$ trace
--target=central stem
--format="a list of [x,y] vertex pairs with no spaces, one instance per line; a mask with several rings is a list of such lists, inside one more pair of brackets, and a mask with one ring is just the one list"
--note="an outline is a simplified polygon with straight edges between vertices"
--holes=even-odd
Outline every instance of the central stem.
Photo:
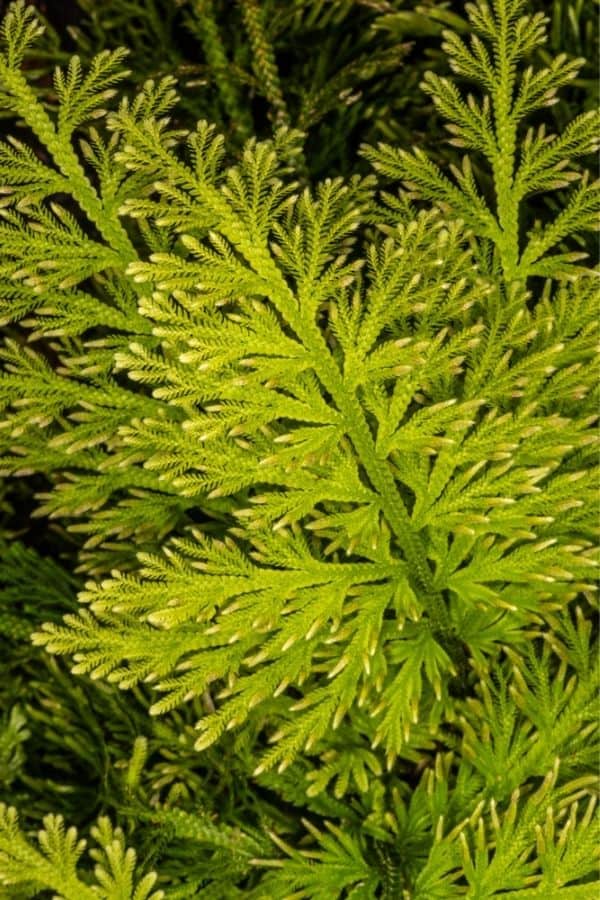
[[405,555],[410,568],[412,585],[420,597],[435,632],[441,635],[449,634],[452,626],[446,604],[440,593],[434,590],[432,573],[423,541],[410,520],[409,514],[398,491],[398,487],[386,460],[378,457],[374,440],[363,410],[356,396],[349,391],[337,366],[331,356],[322,333],[315,322],[308,327],[295,315],[294,327],[306,346],[311,348],[319,362],[315,364],[315,369],[325,388],[331,395],[344,419],[348,436],[369,479],[378,494],[383,513]]

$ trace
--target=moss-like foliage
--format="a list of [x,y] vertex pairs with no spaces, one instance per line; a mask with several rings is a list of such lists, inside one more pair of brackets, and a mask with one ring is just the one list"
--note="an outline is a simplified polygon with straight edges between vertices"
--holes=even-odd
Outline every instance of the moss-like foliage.
[[[214,90],[198,123],[188,83],[182,107],[172,73],[144,80],[142,47],[126,72],[123,48],[72,56],[47,79],[51,47],[35,9],[17,0],[3,17],[0,86],[7,138],[0,143],[1,467],[5,479],[0,584],[0,897],[180,898],[480,900],[487,898],[585,900],[597,893],[597,519],[598,289],[589,233],[597,224],[600,191],[584,164],[598,148],[598,113],[581,108],[555,134],[557,91],[575,80],[585,60],[560,53],[542,62],[547,18],[516,0],[403,13],[398,4],[299,3],[287,22],[282,5],[239,0],[242,47],[269,111],[261,121],[228,57],[227,27],[216,1],[186,4]],[[334,143],[314,161],[314,139],[327,139],[328,94],[278,58],[275,11],[283,43],[309,27],[342,36],[354,6],[378,8],[365,44],[407,29],[429,42],[451,24],[422,86],[450,136],[451,150],[433,159],[390,120],[385,143],[357,146],[342,165]],[[362,125],[342,114],[334,122],[347,141],[376,136],[386,105],[356,106]],[[372,90],[389,63],[386,37],[366,76]],[[177,71],[180,63],[166,51],[156,68]],[[345,75],[362,78],[356,59]]]

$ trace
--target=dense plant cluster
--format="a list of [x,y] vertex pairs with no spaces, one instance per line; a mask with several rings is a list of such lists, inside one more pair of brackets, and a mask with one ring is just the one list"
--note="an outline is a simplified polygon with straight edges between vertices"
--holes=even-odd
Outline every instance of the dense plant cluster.
[[0,534],[0,898],[259,900],[487,900],[591,900],[598,892],[597,413],[598,286],[595,256],[600,193],[593,169],[599,136],[593,3],[482,0],[464,5],[429,1],[418,7],[391,0],[107,0],[54,7],[15,1],[3,12],[0,57],[0,236],[2,516]]

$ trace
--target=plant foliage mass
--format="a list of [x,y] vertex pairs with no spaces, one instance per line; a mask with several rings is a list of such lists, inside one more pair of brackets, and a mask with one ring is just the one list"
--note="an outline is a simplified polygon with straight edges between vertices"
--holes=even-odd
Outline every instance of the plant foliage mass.
[[[272,135],[247,136],[249,118],[227,139],[207,118],[191,125],[179,110],[175,78],[155,76],[130,92],[125,50],[105,48],[84,63],[77,54],[55,70],[51,84],[30,66],[43,30],[34,8],[17,0],[3,16],[0,101],[10,127],[0,146],[0,296],[3,325],[0,442],[6,488],[0,626],[6,656],[0,737],[0,889],[7,898],[37,896],[128,898],[440,898],[592,898],[597,890],[597,670],[595,599],[597,556],[597,281],[588,233],[597,225],[600,192],[584,161],[598,149],[598,113],[580,112],[556,134],[548,110],[586,61],[565,52],[539,63],[547,19],[518,0],[468,3],[466,20],[444,8],[403,20],[398,4],[385,4],[379,31],[451,24],[422,86],[451,138],[446,159],[391,142],[365,146],[352,174],[314,179],[308,118],[291,114],[262,3],[240,0],[239,10],[271,113]],[[234,120],[240,82],[225,70],[213,4],[198,1],[196,25],[223,104]],[[296,14],[342,34],[346,15],[326,17],[325,4],[304,2]],[[32,522],[49,522],[41,548],[14,510],[23,494]]]

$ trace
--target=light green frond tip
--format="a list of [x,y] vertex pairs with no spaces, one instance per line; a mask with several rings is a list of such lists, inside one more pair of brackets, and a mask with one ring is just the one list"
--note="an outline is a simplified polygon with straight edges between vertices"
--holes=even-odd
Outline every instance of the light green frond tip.
[[78,838],[74,826],[66,829],[61,816],[47,815],[44,820],[44,828],[37,834],[37,845],[26,837],[19,826],[16,810],[3,804],[0,807],[0,885],[8,889],[17,889],[37,893],[50,889],[63,900],[163,900],[163,890],[153,890],[158,876],[153,871],[141,876],[136,871],[136,855],[134,849],[126,849],[123,832],[118,828],[113,828],[108,818],[100,818],[90,834],[97,845],[88,850],[93,869],[80,865],[87,841]]
[[[524,127],[525,120],[534,112],[557,102],[557,92],[575,78],[584,60],[558,55],[542,70],[524,65],[523,59],[546,40],[547,18],[541,13],[528,12],[525,0],[479,0],[466,6],[471,32],[468,40],[453,32],[445,31],[443,48],[456,75],[477,85],[478,94],[463,93],[451,79],[429,72],[421,85],[446,121],[452,145],[472,151],[484,161],[476,160],[493,181],[494,204],[490,207],[484,197],[469,155],[464,155],[461,169],[453,166],[448,176],[420,149],[403,150],[384,144],[364,148],[364,155],[386,176],[400,180],[416,195],[443,206],[466,221],[480,239],[493,243],[505,281],[526,280],[533,275],[561,278],[573,275],[583,254],[555,252],[581,232],[597,229],[600,215],[600,182],[589,180],[575,160],[595,153],[599,147],[600,115],[597,110],[579,114],[560,135],[548,133],[545,125]],[[526,235],[521,234],[521,224],[527,195],[569,188],[567,203],[559,217]]]

